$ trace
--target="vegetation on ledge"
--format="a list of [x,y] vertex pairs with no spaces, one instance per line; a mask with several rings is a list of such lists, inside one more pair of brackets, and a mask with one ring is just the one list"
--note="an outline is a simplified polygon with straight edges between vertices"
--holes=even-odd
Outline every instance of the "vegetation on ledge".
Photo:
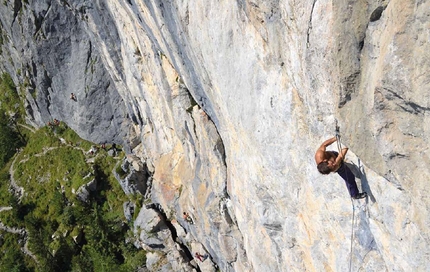
[[[117,162],[124,158],[124,154],[117,146],[108,146],[104,149],[82,139],[61,121],[33,132],[23,124],[20,100],[13,85],[4,84],[4,75],[0,82],[2,104],[0,106],[0,143],[2,147],[0,151],[0,221],[3,227],[0,228],[0,271],[133,271],[145,264],[145,252],[134,247],[127,237],[131,238],[130,223],[125,218],[123,212],[123,203],[130,200],[125,194],[112,173],[116,168]],[[119,155],[115,157],[108,155],[108,149],[116,148]],[[3,100],[7,93],[8,100]]]

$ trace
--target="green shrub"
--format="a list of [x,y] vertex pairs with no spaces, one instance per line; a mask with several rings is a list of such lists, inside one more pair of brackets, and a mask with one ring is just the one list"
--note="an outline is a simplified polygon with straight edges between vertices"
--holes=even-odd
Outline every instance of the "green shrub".
[[121,179],[124,179],[127,175],[127,173],[122,169],[124,168],[122,168],[120,163],[118,163],[117,167],[116,165],[116,170],[115,170],[118,175],[119,175]]
[[[14,178],[19,186],[24,187],[25,193],[20,202],[8,191],[10,159],[0,173],[0,193],[4,206],[10,205],[14,209],[0,213],[0,220],[10,226],[25,228],[28,232],[29,249],[36,255],[38,263],[27,256],[18,256],[20,246],[15,242],[14,247],[19,250],[8,251],[1,247],[4,253],[0,258],[0,271],[134,271],[145,262],[145,252],[125,243],[128,227],[125,223],[122,205],[128,198],[115,178],[113,172],[124,154],[120,154],[119,159],[107,156],[106,151],[101,150],[91,157],[95,156],[94,163],[86,162],[89,158],[84,152],[94,144],[83,140],[63,123],[52,128],[45,127],[29,135],[26,147],[15,157],[14,170]],[[97,180],[96,192],[91,192],[88,202],[81,202],[72,191],[93,179]],[[13,266],[12,259],[21,259],[22,266]],[[76,242],[72,238],[79,234],[83,238]],[[59,137],[66,139],[66,144],[60,142]],[[83,178],[89,174],[89,178]]]
[[24,116],[25,112],[23,104],[20,98],[15,85],[12,79],[9,74],[3,73],[0,77],[0,111],[9,114],[13,115],[16,119],[21,120]]
[[11,234],[6,232],[2,232],[2,242],[0,248],[2,253],[0,256],[0,271],[17,271],[21,272],[34,271],[31,266],[26,259],[26,257],[22,251],[21,251],[20,247],[17,243],[17,238],[15,234]]
[[18,133],[9,125],[9,121],[7,117],[4,113],[0,111],[0,168],[4,167],[10,158],[16,153],[16,149],[23,145],[23,142]]

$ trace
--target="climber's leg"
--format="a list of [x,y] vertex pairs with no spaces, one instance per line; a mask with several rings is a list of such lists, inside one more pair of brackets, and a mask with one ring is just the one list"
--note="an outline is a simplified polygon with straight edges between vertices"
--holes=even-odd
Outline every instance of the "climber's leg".
[[349,192],[350,196],[354,198],[355,197],[359,194],[359,192],[355,179],[355,177],[351,170],[347,167],[345,163],[342,163],[340,168],[337,171],[337,172],[345,181],[345,183]]

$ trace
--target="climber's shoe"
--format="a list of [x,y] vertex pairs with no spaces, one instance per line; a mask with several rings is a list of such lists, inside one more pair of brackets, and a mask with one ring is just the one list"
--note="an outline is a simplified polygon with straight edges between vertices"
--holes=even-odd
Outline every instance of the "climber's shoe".
[[359,199],[366,198],[367,197],[367,193],[365,192],[364,192],[357,194],[358,195],[351,197],[354,199]]

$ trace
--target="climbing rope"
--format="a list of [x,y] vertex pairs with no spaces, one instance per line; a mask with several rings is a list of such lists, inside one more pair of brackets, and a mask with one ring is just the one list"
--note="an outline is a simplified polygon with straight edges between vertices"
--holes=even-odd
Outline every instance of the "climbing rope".
[[[338,151],[340,155],[341,153],[342,155],[341,151],[342,150],[341,145],[340,128],[338,124],[338,120],[336,118],[335,121],[336,122],[335,129],[335,133]],[[344,158],[343,159],[343,155],[342,158],[342,162]]]
[[353,204],[353,199],[351,198],[352,207],[353,209],[352,222],[351,229],[350,250],[350,254],[349,271],[351,272],[352,270],[352,261],[353,247],[354,229],[355,210],[354,203]]
[[[350,252],[349,271],[351,272],[352,270],[352,259],[353,249],[354,229],[355,213],[355,209],[352,197],[351,200],[351,202],[353,211],[352,218],[351,232],[350,245]],[[335,133],[338,151],[340,155],[342,150],[340,131],[340,128],[338,124],[338,120],[336,118],[335,121]],[[344,158],[342,155],[342,160],[343,162]]]

